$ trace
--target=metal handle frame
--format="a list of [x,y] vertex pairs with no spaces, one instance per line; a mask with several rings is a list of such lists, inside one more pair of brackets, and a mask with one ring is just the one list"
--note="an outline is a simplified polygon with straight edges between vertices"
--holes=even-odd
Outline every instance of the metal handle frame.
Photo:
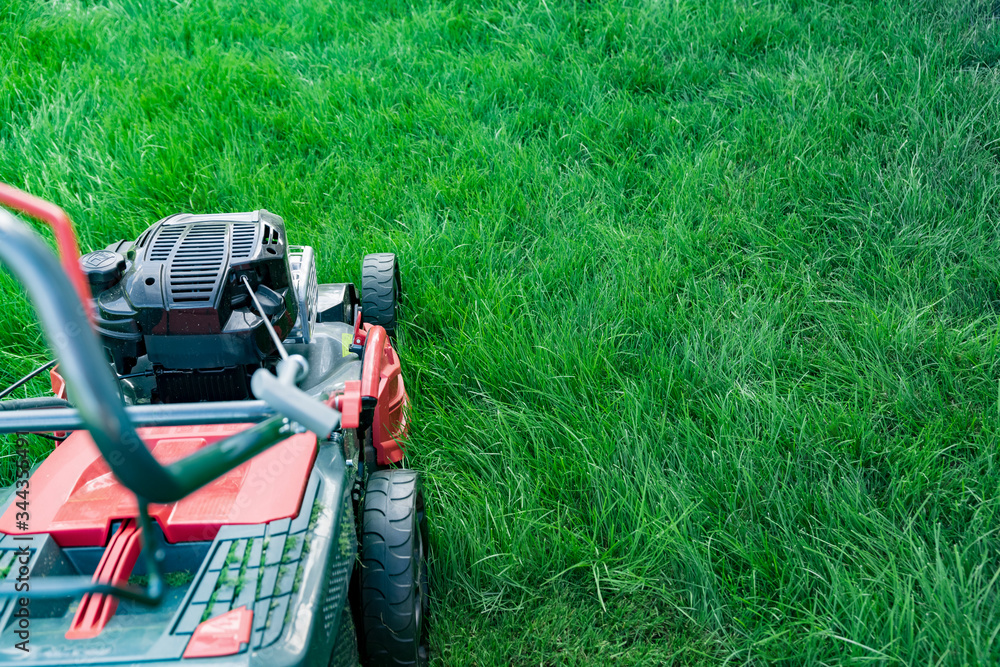
[[53,230],[59,250],[63,269],[77,293],[86,311],[89,319],[93,317],[90,286],[79,265],[79,247],[71,220],[61,207],[6,184],[0,183],[0,204],[22,212],[48,224]]

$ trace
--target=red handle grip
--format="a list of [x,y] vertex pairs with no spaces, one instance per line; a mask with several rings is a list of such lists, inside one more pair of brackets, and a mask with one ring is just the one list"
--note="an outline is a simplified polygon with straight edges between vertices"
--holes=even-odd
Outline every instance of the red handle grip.
[[0,204],[29,215],[50,225],[54,232],[63,268],[69,278],[83,305],[89,320],[93,323],[94,315],[91,302],[92,294],[88,283],[79,265],[79,247],[72,223],[65,211],[58,206],[9,185],[0,183]]

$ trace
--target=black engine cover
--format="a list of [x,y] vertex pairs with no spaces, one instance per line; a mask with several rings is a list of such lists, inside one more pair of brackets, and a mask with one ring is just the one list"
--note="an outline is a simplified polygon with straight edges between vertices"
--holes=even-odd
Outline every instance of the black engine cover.
[[[179,214],[162,219],[143,233],[136,242],[122,242],[81,258],[81,266],[87,274],[95,295],[98,330],[119,374],[128,373],[145,354],[156,373],[164,375],[164,388],[178,385],[178,374],[165,371],[213,369],[239,375],[258,367],[277,351],[265,328],[262,314],[257,312],[241,278],[246,277],[280,338],[285,338],[295,325],[297,307],[287,253],[288,248],[282,219],[262,209],[256,212],[206,215]],[[173,397],[173,400],[199,400],[198,396]]]

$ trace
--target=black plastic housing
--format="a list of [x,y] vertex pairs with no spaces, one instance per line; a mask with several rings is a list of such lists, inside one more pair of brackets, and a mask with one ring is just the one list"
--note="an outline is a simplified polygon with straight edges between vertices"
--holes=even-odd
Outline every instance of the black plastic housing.
[[[95,294],[98,331],[119,375],[129,373],[141,356],[146,355],[155,373],[164,377],[165,401],[218,399],[217,391],[204,396],[194,378],[181,379],[175,371],[206,371],[208,384],[217,386],[222,378],[228,387],[235,383],[241,394],[245,391],[240,377],[256,368],[277,351],[241,279],[245,276],[280,338],[286,337],[295,323],[298,307],[291,280],[283,219],[262,209],[256,212],[203,215],[178,214],[156,222],[133,243],[121,242],[81,258],[81,266],[93,284],[105,287]],[[108,250],[124,258],[124,270],[109,270]]]

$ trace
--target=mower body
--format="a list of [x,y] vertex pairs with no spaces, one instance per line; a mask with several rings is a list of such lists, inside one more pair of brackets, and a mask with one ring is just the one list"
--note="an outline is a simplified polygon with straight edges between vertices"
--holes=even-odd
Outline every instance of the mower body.
[[[103,619],[97,595],[75,600],[31,602],[27,652],[19,649],[18,601],[8,601],[0,621],[4,628],[0,641],[0,662],[47,665],[174,664],[185,657],[227,665],[327,665],[338,645],[349,662],[356,649],[353,626],[341,616],[352,613],[346,599],[356,554],[356,538],[351,498],[352,474],[338,457],[330,456],[330,445],[321,448],[310,433],[272,448],[236,474],[165,509],[156,520],[169,530],[171,518],[194,513],[197,523],[184,522],[173,543],[166,534],[167,596],[159,607],[119,600],[111,616]],[[79,502],[77,529],[60,529],[74,520],[53,521],[53,532],[34,535],[32,542],[14,541],[11,534],[0,540],[0,568],[9,568],[6,577],[17,579],[19,549],[28,544],[34,549],[27,584],[49,576],[96,573],[117,548],[128,555],[121,517],[135,516],[134,501],[110,488],[106,500],[85,500],[79,497],[96,494],[86,488],[105,484],[101,474],[87,474],[54,516],[66,516],[66,510]],[[94,471],[96,448],[82,438],[65,441],[35,473],[35,477],[49,476],[46,464],[90,463],[80,471]],[[289,499],[299,500],[291,515],[258,523],[235,523],[231,520],[288,504]],[[176,427],[142,429],[158,448],[177,444]],[[190,429],[183,439],[216,438],[229,426]],[[83,525],[111,520],[103,537]],[[146,575],[140,561],[125,581]],[[75,622],[87,604],[94,609],[88,618]],[[38,496],[53,489],[38,479]],[[212,619],[224,618],[223,628],[212,628]],[[280,469],[281,479],[270,482],[272,470]],[[305,456],[306,467],[291,458]],[[99,504],[111,511],[98,512]]]
[[[362,344],[371,325],[361,320],[359,291],[351,283],[317,284],[313,248],[288,245],[282,220],[264,210],[251,213],[171,217],[157,222],[133,242],[120,242],[79,258],[93,294],[94,323],[126,407],[184,404],[192,413],[219,401],[254,401],[250,378],[258,368],[273,368],[280,357],[266,324],[271,326],[289,354],[300,354],[309,364],[299,389],[343,413],[339,428],[321,437],[303,429],[174,503],[148,506],[164,548],[165,598],[157,607],[95,594],[66,599],[0,599],[0,664],[173,665],[180,663],[266,666],[356,664],[358,648],[348,591],[358,558],[359,522],[365,479],[374,469],[401,461],[407,399],[399,359],[388,337],[375,350]],[[32,585],[51,577],[81,575],[120,585],[143,585],[147,576],[140,553],[144,545],[135,522],[137,497],[117,480],[86,429],[71,432],[33,472],[25,487],[11,487],[0,494],[0,582],[22,584],[27,597]],[[254,425],[250,423],[221,423],[216,415],[209,423],[138,428],[138,434],[160,464],[167,465]],[[57,369],[52,372],[53,390],[57,397],[73,399]],[[18,505],[24,488],[31,503],[26,515]]]

